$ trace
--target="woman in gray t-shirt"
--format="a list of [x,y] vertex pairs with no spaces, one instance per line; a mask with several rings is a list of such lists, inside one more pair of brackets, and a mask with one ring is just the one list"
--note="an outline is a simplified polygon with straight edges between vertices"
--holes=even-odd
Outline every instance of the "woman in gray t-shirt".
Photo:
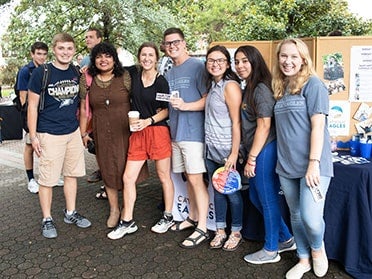
[[275,102],[271,88],[271,74],[261,54],[255,47],[247,45],[239,47],[235,53],[235,67],[238,74],[246,82],[241,109],[242,127],[242,136],[244,163],[244,175],[249,178],[249,192],[250,200],[261,213],[264,219],[265,233],[265,240],[263,248],[256,252],[249,254],[244,257],[245,261],[255,264],[274,263],[280,260],[280,252],[295,249],[295,244],[291,234],[281,215],[279,203],[279,197],[280,185],[278,176],[275,171],[277,157],[277,153],[275,127],[273,117],[273,109]]
[[312,258],[312,267],[316,276],[321,277],[326,275],[328,268],[328,262],[323,242],[325,226],[323,216],[325,198],[333,171],[329,134],[327,127],[327,116],[329,109],[328,91],[324,84],[316,75],[306,44],[299,39],[288,39],[281,42],[277,48],[277,62],[274,67],[273,78],[273,85],[274,95],[277,100],[274,110],[276,124],[278,144],[278,162],[276,170],[279,175],[282,189],[286,198],[290,211],[292,228],[297,246],[297,253],[300,261],[286,273],[286,278],[301,278],[303,274],[311,270],[310,258]]

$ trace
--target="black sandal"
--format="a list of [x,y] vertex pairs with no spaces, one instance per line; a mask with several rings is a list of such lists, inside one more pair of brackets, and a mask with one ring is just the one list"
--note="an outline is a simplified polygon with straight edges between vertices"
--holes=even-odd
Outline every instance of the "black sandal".
[[[185,220],[177,223],[169,229],[172,230],[170,231],[177,232],[192,229],[196,228],[198,224],[198,222],[193,220],[188,217]],[[187,222],[187,223],[191,224],[191,226],[187,226],[181,229],[181,225],[183,222]]]
[[103,186],[100,187],[100,191],[96,193],[96,199],[101,200],[106,200],[108,199],[107,195],[104,184]]
[[[178,244],[180,245],[180,247],[188,249],[194,248],[200,245],[204,242],[209,239],[209,233],[207,232],[205,232],[198,228],[196,228],[195,231],[196,232],[200,235],[194,238],[190,237],[188,237],[183,241],[189,241],[193,244],[189,245],[186,245],[182,243]],[[204,237],[200,242],[197,241]]]

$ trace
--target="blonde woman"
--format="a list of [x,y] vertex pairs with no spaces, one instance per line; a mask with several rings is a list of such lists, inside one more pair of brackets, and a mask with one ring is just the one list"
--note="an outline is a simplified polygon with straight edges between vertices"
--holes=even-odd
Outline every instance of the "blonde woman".
[[[286,39],[279,44],[276,51],[277,61],[274,67],[272,85],[275,97],[277,101],[274,107],[274,111],[277,133],[278,160],[276,170],[279,175],[281,186],[290,210],[291,222],[297,249],[299,262],[287,272],[286,278],[302,278],[303,274],[313,269],[316,276],[321,277],[326,275],[328,268],[328,262],[323,240],[325,227],[323,216],[325,198],[333,172],[329,135],[326,124],[329,107],[328,91],[324,84],[316,75],[306,44],[299,39]],[[312,190],[319,191],[321,196],[312,196]]]

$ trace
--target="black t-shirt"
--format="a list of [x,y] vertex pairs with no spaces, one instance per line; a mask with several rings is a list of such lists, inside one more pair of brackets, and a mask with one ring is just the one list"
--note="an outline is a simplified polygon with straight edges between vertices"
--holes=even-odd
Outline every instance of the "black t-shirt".
[[[148,87],[144,87],[141,77],[141,70],[137,70],[132,72],[132,82],[131,109],[136,110],[140,112],[140,118],[145,119],[157,114],[158,110],[168,108],[168,102],[162,101],[156,101],[156,93],[163,93],[170,94],[169,86],[167,80],[163,76],[159,74],[152,85]],[[164,126],[167,125],[166,119],[163,120],[154,124],[155,125],[160,125]]]

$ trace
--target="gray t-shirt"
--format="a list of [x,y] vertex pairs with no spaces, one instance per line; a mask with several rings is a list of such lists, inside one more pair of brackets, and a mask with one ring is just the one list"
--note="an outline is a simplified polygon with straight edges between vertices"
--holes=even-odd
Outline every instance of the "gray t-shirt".
[[[286,92],[283,98],[277,101],[274,108],[277,136],[278,160],[276,170],[279,175],[288,178],[301,178],[305,176],[309,162],[310,145],[311,123],[311,117],[315,114],[323,114],[328,115],[329,109],[329,103],[328,90],[322,81],[318,77],[312,76],[304,86],[299,94],[293,95]],[[333,177],[333,167],[330,143],[330,138],[327,126],[327,118],[324,129],[324,142],[320,162],[320,176]]]
[[[174,65],[165,75],[170,87],[170,91],[179,91],[179,96],[186,102],[193,102],[199,100],[206,92],[205,66],[201,60],[190,57],[183,64],[176,66]],[[169,118],[171,137],[173,142],[187,141],[204,142],[204,111],[182,111],[173,109],[171,105],[169,107]]]
[[276,139],[275,123],[273,119],[273,109],[275,102],[275,100],[271,91],[264,83],[259,83],[253,92],[254,96],[254,100],[255,108],[247,104],[245,93],[243,97],[242,105],[241,110],[241,120],[242,140],[243,146],[244,156],[247,156],[251,148],[253,143],[254,137],[257,127],[257,119],[259,118],[272,117],[271,125],[269,134],[264,145],[264,146]]
[[226,162],[224,160],[230,155],[232,146],[232,123],[229,112],[224,95],[225,87],[229,82],[238,83],[233,80],[222,80],[217,83],[213,81],[206,100],[205,115],[205,136],[206,154],[206,158],[218,163],[223,164]]

